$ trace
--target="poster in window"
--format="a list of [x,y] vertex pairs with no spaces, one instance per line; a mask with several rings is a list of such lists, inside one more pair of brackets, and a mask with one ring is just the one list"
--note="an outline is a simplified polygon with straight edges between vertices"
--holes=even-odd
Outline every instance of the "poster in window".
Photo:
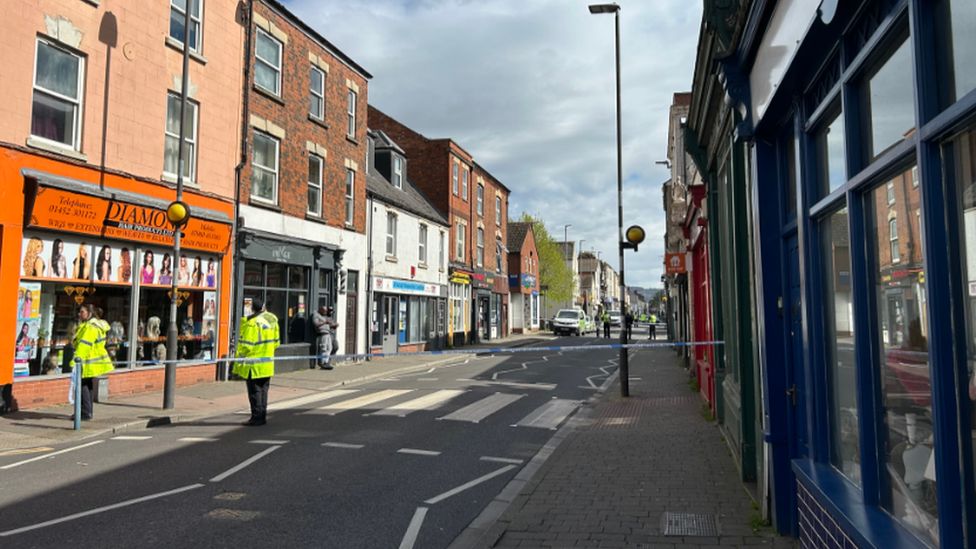
[[94,249],[95,255],[94,266],[94,277],[95,281],[104,283],[119,282],[119,276],[122,272],[119,257],[115,257],[119,252],[112,245],[105,243],[95,245]]
[[29,361],[36,357],[40,325],[40,305],[41,283],[22,282],[19,286],[17,308],[17,330],[15,340],[14,377],[29,376]]
[[162,256],[157,254],[153,249],[145,249],[141,251],[141,257],[139,261],[139,275],[140,285],[149,286],[157,284],[160,276],[160,264],[162,261]]
[[22,244],[22,255],[20,269],[21,276],[26,278],[47,279],[81,282],[90,281],[92,272],[91,247],[88,243],[68,238],[29,235],[24,237]]

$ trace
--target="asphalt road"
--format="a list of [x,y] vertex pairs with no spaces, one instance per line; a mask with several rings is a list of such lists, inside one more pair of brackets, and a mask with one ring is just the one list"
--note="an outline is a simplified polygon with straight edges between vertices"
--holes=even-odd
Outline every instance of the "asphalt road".
[[[72,443],[47,453],[0,457],[0,546],[17,547],[287,547],[446,548],[615,370],[617,352],[605,350],[565,352],[524,352],[509,356],[472,356],[463,362],[305,397],[271,413],[267,426],[243,428],[241,415],[220,416],[192,424],[180,424]],[[588,337],[559,339],[546,344],[580,345],[607,341]]]

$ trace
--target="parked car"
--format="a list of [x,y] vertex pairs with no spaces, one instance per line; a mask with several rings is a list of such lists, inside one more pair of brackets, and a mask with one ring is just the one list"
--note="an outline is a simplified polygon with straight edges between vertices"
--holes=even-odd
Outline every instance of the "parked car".
[[610,322],[611,326],[621,326],[622,322],[622,316],[620,311],[610,311],[609,314]]
[[562,309],[557,312],[552,321],[552,329],[555,335],[565,334],[578,336],[586,333],[588,328],[588,322],[586,314],[581,309]]

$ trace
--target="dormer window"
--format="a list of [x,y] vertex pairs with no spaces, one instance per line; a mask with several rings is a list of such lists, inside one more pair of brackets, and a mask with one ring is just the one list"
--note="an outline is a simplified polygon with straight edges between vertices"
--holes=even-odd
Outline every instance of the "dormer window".
[[403,160],[400,156],[393,154],[393,164],[392,175],[391,179],[393,186],[399,189],[402,189],[403,170]]

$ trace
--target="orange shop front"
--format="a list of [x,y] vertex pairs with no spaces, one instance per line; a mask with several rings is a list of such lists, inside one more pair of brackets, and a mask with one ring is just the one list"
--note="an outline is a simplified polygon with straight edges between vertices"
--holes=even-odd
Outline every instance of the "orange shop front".
[[[176,321],[179,332],[178,358],[193,362],[178,369],[177,384],[188,384],[215,379],[213,360],[227,352],[231,257],[228,253],[232,229],[229,216],[221,211],[194,205],[193,196],[185,196],[194,216],[184,229],[180,257],[173,255],[173,235],[165,215],[166,199],[96,185],[24,168],[24,217],[20,234],[5,225],[3,271],[6,282],[11,259],[16,259],[16,286],[3,284],[4,294],[14,296],[0,312],[6,322],[14,321],[13,349],[0,348],[12,361],[0,365],[0,380],[12,378],[11,409],[22,409],[66,402],[77,306],[89,302],[102,309],[110,328],[105,344],[118,369],[100,382],[102,396],[162,389],[166,339],[173,279],[177,281],[180,302]],[[19,254],[8,258],[8,238],[19,244]]]

